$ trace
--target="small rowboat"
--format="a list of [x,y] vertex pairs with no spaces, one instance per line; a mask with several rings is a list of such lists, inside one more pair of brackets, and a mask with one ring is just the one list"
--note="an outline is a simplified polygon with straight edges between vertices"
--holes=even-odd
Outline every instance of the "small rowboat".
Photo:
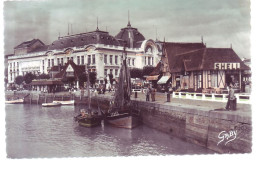
[[68,101],[53,101],[53,103],[61,103],[61,105],[74,105],[74,100],[70,100]]
[[61,106],[61,103],[44,103],[43,102],[42,107],[52,107]]
[[5,101],[5,104],[20,104],[24,103],[24,99],[17,99],[15,100],[9,100]]

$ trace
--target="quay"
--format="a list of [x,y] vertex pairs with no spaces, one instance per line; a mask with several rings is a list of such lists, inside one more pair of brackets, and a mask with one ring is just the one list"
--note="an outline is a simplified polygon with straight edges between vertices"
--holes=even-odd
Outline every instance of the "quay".
[[[252,120],[251,122],[252,113],[250,104],[237,103],[237,111],[225,111],[224,109],[226,102],[218,102],[198,100],[174,98],[172,96],[169,103],[167,100],[167,95],[163,93],[156,93],[155,102],[146,102],[144,93],[139,93],[136,99],[134,93],[131,98],[133,107],[139,110],[142,117],[143,123],[149,127],[159,130],[172,136],[174,136],[184,140],[207,148],[219,153],[250,153],[252,150]],[[36,92],[6,92],[6,99],[13,97],[17,97],[21,98],[25,96],[25,103],[40,104],[46,102],[51,102],[54,100],[75,100],[76,104],[83,104],[87,103],[87,96],[78,92],[70,93],[61,93],[51,94]],[[105,94],[101,94],[93,95],[91,101],[91,105],[96,107],[98,102],[102,109],[106,109],[109,105],[109,101],[113,98],[112,93],[107,93]]]

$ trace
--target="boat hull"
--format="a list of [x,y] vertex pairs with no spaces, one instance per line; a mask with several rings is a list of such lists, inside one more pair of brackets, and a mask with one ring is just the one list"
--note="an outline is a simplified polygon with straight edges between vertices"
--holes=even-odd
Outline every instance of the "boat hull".
[[75,117],[74,118],[75,122],[76,120],[80,126],[89,127],[93,127],[101,125],[101,122],[103,118],[101,117],[103,116],[99,116],[97,112],[95,113],[96,112],[92,112],[90,116],[90,114],[88,114],[84,116],[81,115],[81,114]]
[[70,100],[72,101],[53,101],[53,103],[61,103],[61,105],[74,105],[74,100]]
[[24,103],[24,99],[19,99],[15,100],[5,101],[5,104],[23,104]]
[[141,124],[141,119],[139,115],[134,113],[118,113],[117,115],[113,116],[106,116],[105,121],[107,123],[115,127],[122,128],[131,129],[136,127]]
[[102,122],[101,118],[86,118],[78,120],[78,124],[81,126],[86,127],[90,127],[88,128],[97,126],[101,125],[101,120]]
[[61,103],[44,103],[43,102],[42,107],[52,107],[61,106]]

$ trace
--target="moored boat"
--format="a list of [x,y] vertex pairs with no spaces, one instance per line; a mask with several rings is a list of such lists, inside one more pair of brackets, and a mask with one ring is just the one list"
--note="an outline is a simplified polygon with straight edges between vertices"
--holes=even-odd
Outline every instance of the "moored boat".
[[53,103],[42,103],[42,107],[52,107],[61,106],[61,103],[55,103],[51,102]]
[[53,101],[53,103],[61,103],[61,105],[74,105],[75,101],[73,100],[70,100],[66,101]]
[[141,124],[141,117],[139,113],[139,111],[133,110],[131,107],[131,102],[130,98],[131,94],[131,87],[130,72],[126,62],[127,58],[126,52],[124,46],[123,59],[124,57],[123,62],[120,69],[119,79],[117,84],[116,87],[114,99],[110,104],[110,107],[108,111],[105,115],[104,122],[110,124],[113,126],[123,128],[131,129]]
[[96,111],[89,111],[87,112],[83,109],[81,109],[81,111],[79,115],[75,117],[74,118],[75,121],[78,122],[79,125],[86,127],[93,127],[101,125],[101,123],[102,119],[103,119],[101,114]]
[[6,99],[5,104],[20,104],[24,103],[24,99],[23,98],[21,99],[11,100],[7,100]]

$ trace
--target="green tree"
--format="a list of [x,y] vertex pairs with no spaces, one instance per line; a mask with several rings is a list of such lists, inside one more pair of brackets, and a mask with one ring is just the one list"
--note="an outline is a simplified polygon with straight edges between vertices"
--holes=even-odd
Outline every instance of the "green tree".
[[144,67],[143,68],[142,77],[147,76],[148,76],[152,73],[155,68],[155,67],[150,66],[146,66]]
[[23,82],[24,81],[24,77],[20,75],[15,78],[15,83],[20,86]]
[[36,78],[39,79],[50,79],[50,76],[48,74],[44,74],[44,73],[40,75]]
[[136,68],[132,68],[131,70],[130,68],[130,72],[131,78],[142,78],[143,76],[143,70],[141,69]]
[[24,80],[26,84],[30,84],[32,81],[32,80],[36,79],[36,75],[35,75],[31,73],[28,73],[24,75]]
[[78,78],[79,80],[79,85],[80,87],[84,87],[84,82],[88,81],[87,80],[87,77],[85,72],[81,74],[81,76],[80,74]]
[[113,74],[108,74],[109,78],[110,84],[112,84],[114,80],[113,78]]
[[90,78],[89,78],[91,86],[93,87],[93,86],[96,82],[96,74],[97,76],[96,72],[90,72],[89,75]]

